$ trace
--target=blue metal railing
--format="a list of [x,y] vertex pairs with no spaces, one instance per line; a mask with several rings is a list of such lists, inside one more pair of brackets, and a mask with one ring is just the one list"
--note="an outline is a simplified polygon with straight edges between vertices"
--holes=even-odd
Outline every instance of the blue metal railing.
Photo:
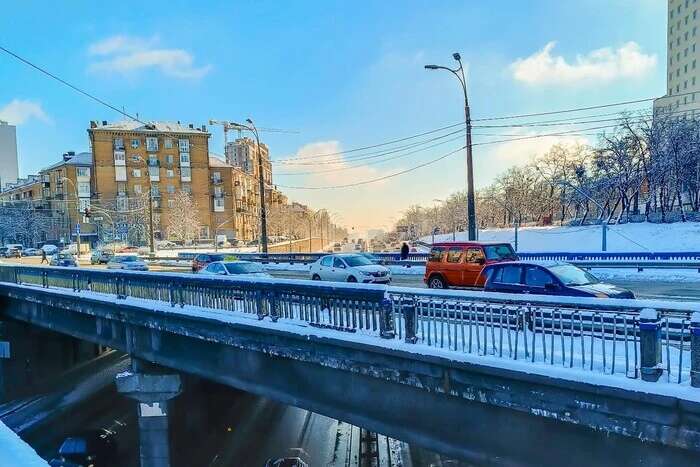
[[691,313],[700,312],[700,304],[691,303],[540,296],[527,296],[469,291],[433,290],[370,285],[275,279],[227,278],[186,274],[119,271],[89,269],[0,265],[0,288],[3,283],[81,293],[107,294],[121,299],[132,298],[156,301],[186,313],[192,307],[237,313],[271,321],[270,327],[280,320],[289,320],[342,333],[361,333],[377,339],[391,339],[451,352],[497,357],[640,378],[644,351],[641,337],[640,312],[653,308],[658,316],[654,324],[660,348],[659,361],[651,366],[664,371],[667,381],[682,383],[690,380]]

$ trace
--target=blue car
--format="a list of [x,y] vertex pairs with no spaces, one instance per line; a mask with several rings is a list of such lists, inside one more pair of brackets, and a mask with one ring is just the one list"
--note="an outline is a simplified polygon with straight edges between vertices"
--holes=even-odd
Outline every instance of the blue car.
[[601,282],[591,273],[569,263],[563,262],[536,262],[519,261],[498,263],[486,266],[482,272],[486,279],[484,290],[491,292],[546,295],[632,299],[636,297],[631,291],[614,285]]

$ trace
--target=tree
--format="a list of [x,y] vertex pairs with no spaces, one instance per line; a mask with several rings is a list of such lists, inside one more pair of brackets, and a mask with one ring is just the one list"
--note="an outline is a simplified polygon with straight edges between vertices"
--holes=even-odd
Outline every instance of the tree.
[[168,221],[167,230],[168,236],[171,240],[185,243],[189,243],[198,237],[201,222],[199,218],[197,204],[190,193],[183,191],[178,191],[172,198],[173,201]]

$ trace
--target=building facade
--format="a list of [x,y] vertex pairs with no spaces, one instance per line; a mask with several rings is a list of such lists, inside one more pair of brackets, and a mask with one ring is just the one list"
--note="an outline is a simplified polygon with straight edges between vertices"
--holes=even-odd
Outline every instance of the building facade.
[[700,114],[700,12],[700,3],[696,0],[668,0],[667,23],[667,59],[666,76],[667,80],[666,95],[654,101],[654,114],[658,116],[665,115],[675,115],[680,116],[689,114],[693,116]]
[[0,120],[0,190],[5,188],[7,184],[16,182],[19,177],[16,132],[16,127]]

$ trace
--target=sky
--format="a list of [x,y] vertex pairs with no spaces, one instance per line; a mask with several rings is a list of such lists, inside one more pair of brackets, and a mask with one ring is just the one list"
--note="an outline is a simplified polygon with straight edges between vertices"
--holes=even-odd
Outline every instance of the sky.
[[[338,222],[357,231],[390,227],[411,204],[431,205],[466,186],[466,166],[461,135],[444,136],[459,127],[363,151],[355,150],[461,123],[465,117],[460,83],[449,72],[424,70],[424,64],[455,66],[452,53],[460,52],[467,74],[471,114],[474,119],[572,108],[660,96],[665,92],[666,0],[401,1],[295,1],[188,1],[104,2],[74,0],[59,7],[51,1],[5,0],[0,25],[0,44],[105,101],[144,120],[180,121],[200,126],[212,119],[242,121],[249,117],[260,127],[287,131],[260,133],[270,149],[275,184],[292,199],[331,211]],[[20,175],[32,174],[57,160],[64,152],[89,150],[87,131],[90,120],[118,121],[124,117],[0,52],[0,118],[17,125]],[[595,135],[560,135],[494,144],[487,142],[561,131],[561,127],[540,130],[474,128],[474,168],[476,188],[483,187],[510,166],[524,164],[556,143],[593,143]],[[210,152],[223,153],[222,128],[211,127]],[[400,175],[392,176],[451,153],[443,159]],[[650,102],[611,110],[651,108]],[[415,142],[426,143],[408,151],[399,149]],[[325,187],[359,183],[351,187],[330,189]],[[379,156],[394,149],[393,158]]]

